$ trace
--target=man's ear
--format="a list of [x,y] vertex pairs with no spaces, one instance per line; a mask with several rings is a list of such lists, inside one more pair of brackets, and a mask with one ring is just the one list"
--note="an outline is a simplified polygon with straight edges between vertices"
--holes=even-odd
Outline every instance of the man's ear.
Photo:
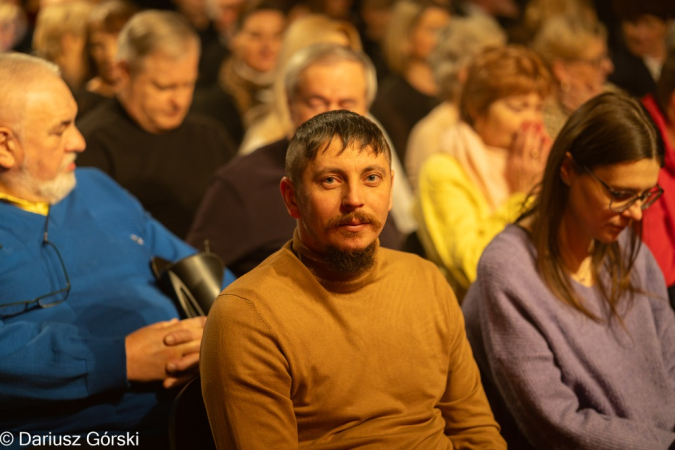
[[281,194],[287,210],[290,216],[296,219],[300,219],[300,213],[297,202],[296,193],[297,192],[293,182],[287,177],[283,177],[280,183]]
[[10,169],[18,163],[18,159],[16,154],[18,149],[18,143],[15,135],[10,128],[0,126],[0,167],[6,169]]
[[563,183],[569,186],[577,174],[576,168],[576,164],[572,156],[569,152],[566,152],[565,157],[562,163],[560,171],[560,175]]

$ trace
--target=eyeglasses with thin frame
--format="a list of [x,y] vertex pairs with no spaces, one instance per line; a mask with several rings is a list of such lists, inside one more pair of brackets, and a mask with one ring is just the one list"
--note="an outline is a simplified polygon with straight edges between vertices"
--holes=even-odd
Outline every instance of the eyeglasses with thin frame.
[[25,305],[23,309],[14,311],[9,314],[4,314],[0,313],[0,315],[15,315],[25,311],[33,305],[37,305],[41,308],[49,308],[64,302],[68,298],[71,288],[71,286],[68,273],[62,257],[56,245],[48,239],[48,229],[49,213],[45,222],[45,230],[43,236],[43,246],[51,248],[56,255],[65,281],[65,287],[46,294],[42,295],[30,300],[15,301],[13,302],[0,304],[0,308],[4,308]]
[[609,209],[614,212],[620,213],[625,211],[638,201],[641,201],[641,209],[646,210],[656,202],[665,191],[658,184],[649,190],[641,194],[637,194],[627,191],[618,191],[612,188],[591,171],[588,167],[581,165],[583,169],[603,186],[610,194],[611,199],[610,200]]

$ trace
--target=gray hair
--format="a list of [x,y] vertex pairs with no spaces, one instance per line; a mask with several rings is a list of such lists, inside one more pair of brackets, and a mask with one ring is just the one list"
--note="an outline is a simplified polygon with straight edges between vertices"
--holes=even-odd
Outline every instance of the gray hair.
[[360,64],[364,69],[366,77],[366,103],[369,107],[372,103],[375,97],[377,89],[377,81],[375,69],[368,56],[361,52],[355,51],[337,44],[329,43],[320,43],[302,49],[296,52],[290,59],[284,68],[283,76],[286,94],[290,102],[294,98],[299,86],[301,74],[309,67],[315,64],[335,64],[341,62],[355,62]]
[[473,57],[486,47],[504,45],[506,41],[506,34],[495,21],[482,16],[477,16],[453,18],[439,33],[438,43],[429,56],[428,61],[432,69],[435,80],[440,89],[440,95],[444,100],[455,101],[461,86],[460,72],[467,67]]
[[548,18],[541,26],[532,43],[532,47],[549,66],[558,58],[565,60],[573,60],[580,57],[593,39],[599,39],[606,43],[607,33],[605,28],[600,22],[593,20],[585,20],[579,17],[567,15]]
[[199,50],[199,37],[186,20],[178,13],[166,11],[148,10],[134,15],[121,30],[119,37],[119,43],[117,57],[117,61],[125,61],[129,66],[132,72],[140,69],[144,58],[157,52],[161,52],[169,57],[179,59],[188,49],[192,45],[196,45]]
[[60,77],[60,70],[57,65],[42,58],[19,53],[5,53],[0,55],[0,124],[11,127],[21,141],[23,137],[22,126],[25,110],[25,101],[23,96],[27,91],[26,86],[39,84],[44,78],[44,74]]

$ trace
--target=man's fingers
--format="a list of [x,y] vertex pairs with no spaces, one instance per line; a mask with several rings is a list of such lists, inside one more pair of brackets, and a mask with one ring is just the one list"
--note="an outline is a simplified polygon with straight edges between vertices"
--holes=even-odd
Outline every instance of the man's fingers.
[[197,340],[201,340],[203,330],[187,329],[181,329],[168,333],[164,338],[164,343],[169,346],[180,345],[189,342]]
[[169,362],[166,369],[167,373],[173,376],[179,375],[183,372],[190,370],[197,370],[199,361],[199,351],[187,354],[180,358]]

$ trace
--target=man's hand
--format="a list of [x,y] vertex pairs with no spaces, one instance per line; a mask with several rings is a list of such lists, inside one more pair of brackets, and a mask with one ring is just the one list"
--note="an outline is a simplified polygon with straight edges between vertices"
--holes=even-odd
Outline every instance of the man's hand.
[[202,334],[206,318],[199,317],[180,321],[176,319],[169,321],[156,323],[142,328],[128,335],[125,340],[127,363],[127,376],[129,381],[147,382],[161,380],[166,388],[178,386],[186,382],[198,373],[199,352]]

